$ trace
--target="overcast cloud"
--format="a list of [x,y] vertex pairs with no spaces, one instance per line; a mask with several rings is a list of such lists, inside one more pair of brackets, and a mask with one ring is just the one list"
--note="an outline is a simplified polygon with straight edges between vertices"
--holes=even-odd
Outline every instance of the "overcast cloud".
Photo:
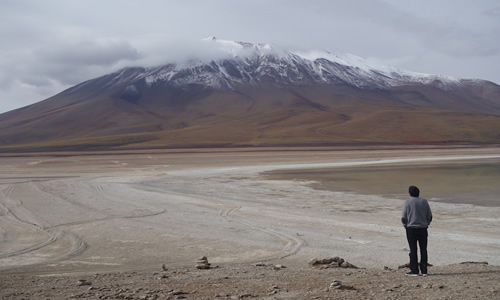
[[0,113],[40,101],[83,81],[115,71],[126,66],[149,66],[181,60],[194,56],[213,57],[215,50],[201,46],[200,40],[211,35],[221,39],[273,44],[280,47],[301,50],[323,49],[341,53],[348,52],[381,64],[391,65],[412,71],[461,77],[487,79],[500,85],[500,2],[496,0],[419,0],[146,0],[139,1],[111,0],[43,0],[8,0],[0,2]]

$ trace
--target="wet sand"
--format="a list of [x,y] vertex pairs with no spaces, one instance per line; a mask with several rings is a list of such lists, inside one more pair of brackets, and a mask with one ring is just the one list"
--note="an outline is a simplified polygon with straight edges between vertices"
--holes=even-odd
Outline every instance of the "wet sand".
[[[300,180],[271,180],[261,173],[276,170],[386,166],[425,163],[481,162],[500,158],[500,148],[482,148],[440,149],[423,148],[417,149],[340,150],[293,149],[165,151],[138,151],[134,153],[99,153],[74,155],[0,157],[0,273],[64,273],[107,272],[156,268],[162,264],[174,267],[192,265],[197,258],[206,254],[213,263],[221,264],[264,261],[303,262],[315,257],[340,256],[361,267],[373,268],[396,267],[407,262],[408,252],[404,231],[400,223],[400,211],[403,199],[389,195],[366,194],[347,189],[315,189],[310,186],[315,182]],[[430,231],[430,264],[441,265],[470,261],[485,261],[500,266],[498,229],[500,224],[500,208],[432,201],[431,206],[435,216]]]

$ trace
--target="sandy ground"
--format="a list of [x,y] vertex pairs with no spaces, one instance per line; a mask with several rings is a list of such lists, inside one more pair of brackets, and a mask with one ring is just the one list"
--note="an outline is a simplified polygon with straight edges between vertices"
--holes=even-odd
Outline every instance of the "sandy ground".
[[[97,153],[81,155],[0,156],[0,278],[16,278],[17,282],[35,282],[31,275],[56,275],[63,278],[93,274],[115,274],[145,272],[156,278],[162,264],[178,275],[188,268],[192,269],[197,258],[206,255],[217,270],[230,270],[237,273],[240,268],[255,275],[264,274],[271,264],[289,266],[280,272],[271,267],[270,273],[306,270],[310,276],[322,271],[312,270],[306,263],[312,258],[339,256],[375,276],[383,276],[373,270],[389,269],[386,273],[399,277],[404,271],[391,271],[408,262],[408,253],[404,230],[400,224],[400,212],[403,199],[392,199],[379,196],[311,189],[310,182],[268,180],[259,173],[276,169],[313,168],[359,165],[379,165],[495,158],[500,157],[500,148],[415,149],[338,150],[268,149],[255,150],[139,151],[132,153]],[[479,265],[470,273],[481,274],[482,268],[498,282],[500,261],[500,208],[431,202],[435,220],[430,229],[429,245],[430,263],[444,274],[448,266],[467,261],[488,262],[489,266]],[[4,287],[1,292],[8,298],[22,298]],[[498,290],[491,288],[485,295],[498,297]],[[463,274],[463,264],[449,272]],[[350,275],[339,273],[335,276],[352,276],[356,271],[350,271]],[[266,266],[260,269],[254,266],[260,262]],[[233,296],[253,296],[235,292]],[[289,282],[302,279],[291,276]],[[363,294],[367,299],[377,294]],[[199,292],[191,298],[202,298]],[[320,293],[328,284],[323,282]],[[295,298],[292,293],[284,298]],[[350,299],[355,294],[345,294]]]

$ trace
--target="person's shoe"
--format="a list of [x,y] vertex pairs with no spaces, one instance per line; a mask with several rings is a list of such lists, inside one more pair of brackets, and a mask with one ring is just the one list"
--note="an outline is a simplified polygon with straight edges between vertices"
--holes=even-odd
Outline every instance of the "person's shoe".
[[409,272],[404,275],[408,276],[416,276],[420,275],[417,273]]
[[427,273],[423,273],[423,274],[421,275],[425,277],[429,275]]

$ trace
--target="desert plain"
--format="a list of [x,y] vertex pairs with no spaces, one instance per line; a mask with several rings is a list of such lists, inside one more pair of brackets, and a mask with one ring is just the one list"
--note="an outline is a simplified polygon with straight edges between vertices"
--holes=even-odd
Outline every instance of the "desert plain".
[[[76,284],[67,292],[54,282],[101,274],[123,274],[120,278],[143,277],[148,274],[157,279],[161,272],[170,272],[164,279],[164,287],[174,280],[175,274],[192,274],[188,282],[216,280],[202,277],[217,274],[225,281],[232,277],[221,273],[229,269],[242,283],[261,276],[267,293],[249,292],[217,292],[217,286],[211,285],[211,294],[195,291],[175,293],[173,289],[142,294],[147,288],[142,287],[134,294],[136,298],[149,299],[258,297],[281,298],[361,298],[354,291],[362,288],[345,289],[335,296],[327,289],[333,277],[354,276],[358,270],[317,270],[307,265],[311,259],[339,256],[372,276],[402,276],[406,272],[397,268],[408,262],[408,248],[400,216],[408,185],[415,184],[421,188],[422,197],[429,199],[434,216],[429,232],[429,260],[436,273],[447,274],[446,268],[465,262],[473,263],[468,272],[457,266],[449,274],[463,274],[454,285],[465,288],[468,276],[473,276],[483,293],[455,294],[500,297],[494,283],[500,278],[500,202],[489,201],[486,205],[442,201],[428,192],[450,181],[432,178],[433,186],[426,191],[426,180],[408,183],[395,193],[378,193],[385,180],[378,178],[377,191],[370,195],[365,176],[349,183],[349,189],[319,188],[317,181],[280,177],[275,171],[365,168],[451,164],[468,162],[499,163],[500,147],[409,147],[360,149],[338,148],[251,148],[229,149],[126,150],[109,152],[3,154],[0,158],[0,271],[2,298],[23,299],[107,298],[97,291],[75,294]],[[278,293],[279,284],[272,284],[279,272],[295,272],[289,282],[301,282],[300,273],[307,274],[312,281],[300,292]],[[413,293],[402,283],[387,288],[376,285],[386,298],[411,298]],[[213,267],[208,270],[195,270],[196,260],[205,255]],[[445,284],[433,289],[441,294],[428,294],[430,298],[447,297]],[[327,276],[321,289],[309,293],[318,282],[317,276]],[[378,298],[379,294],[365,292],[362,298]],[[424,283],[409,283],[413,289],[423,289]],[[120,298],[117,293],[108,293],[109,298]],[[45,282],[43,288],[35,284],[39,280]],[[432,290],[432,267],[429,276]],[[488,280],[479,279],[486,273]]]

